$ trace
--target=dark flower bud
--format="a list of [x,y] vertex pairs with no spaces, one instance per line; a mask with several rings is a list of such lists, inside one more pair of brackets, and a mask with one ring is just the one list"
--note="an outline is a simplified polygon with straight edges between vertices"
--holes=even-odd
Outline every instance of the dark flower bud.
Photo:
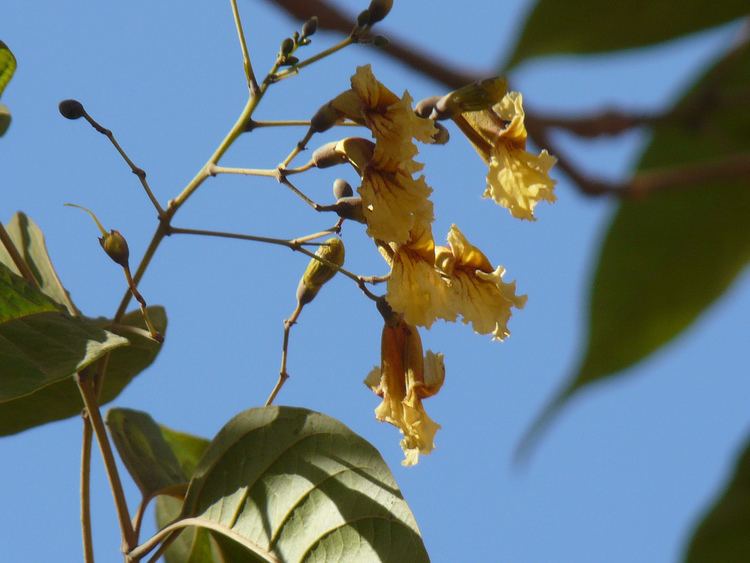
[[63,117],[72,120],[78,119],[84,115],[85,111],[82,104],[78,101],[73,99],[67,99],[60,102],[59,106],[59,110]]
[[392,9],[393,4],[393,0],[372,0],[368,8],[370,15],[369,24],[372,25],[384,19]]
[[370,24],[371,17],[369,9],[364,9],[357,17],[357,26],[361,28],[366,26]]
[[429,118],[438,100],[440,100],[441,96],[432,96],[419,101],[415,107],[415,113],[420,117],[425,118]]
[[379,48],[383,48],[389,45],[389,41],[386,37],[381,35],[378,35],[373,38],[373,45]]
[[299,59],[297,57],[293,56],[290,56],[286,57],[282,64],[282,66],[291,66],[295,65],[299,63]]
[[112,230],[108,233],[98,239],[102,247],[110,258],[119,265],[125,268],[129,268],[129,250],[127,242],[123,235],[118,230]]
[[433,144],[438,144],[440,145],[447,144],[450,138],[449,132],[447,128],[441,124],[435,121],[434,125],[436,129],[436,133],[432,137]]
[[302,37],[305,38],[314,35],[317,30],[318,24],[318,17],[314,16],[307,20],[304,24],[302,28]]
[[333,194],[335,199],[338,200],[342,198],[349,197],[353,196],[353,191],[351,185],[343,179],[336,179],[333,184]]
[[285,38],[281,44],[280,51],[283,56],[289,55],[293,50],[295,46],[294,40],[290,38]]

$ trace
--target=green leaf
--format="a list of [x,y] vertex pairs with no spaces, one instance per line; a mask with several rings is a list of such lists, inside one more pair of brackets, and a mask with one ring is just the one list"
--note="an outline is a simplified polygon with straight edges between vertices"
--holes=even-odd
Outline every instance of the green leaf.
[[108,410],[106,421],[113,441],[123,462],[145,499],[150,498],[159,491],[187,482],[188,480],[170,446],[163,437],[160,426],[146,413],[129,409],[116,409]]
[[[56,272],[49,257],[43,233],[34,221],[22,212],[17,212],[6,226],[6,230],[19,253],[30,268],[42,292],[48,296],[57,303],[63,305],[72,314],[78,313]],[[17,275],[21,275],[4,246],[0,244],[0,263],[4,264]]]
[[2,41],[0,41],[0,95],[1,95],[14,74],[17,64],[15,57],[6,44]]
[[[750,180],[741,177],[717,179],[703,183],[650,193],[645,199],[621,201],[604,238],[590,293],[588,341],[576,372],[524,439],[519,454],[523,452],[570,396],[588,385],[610,378],[646,358],[679,335],[695,321],[703,311],[722,295],[750,261]],[[637,168],[642,171],[715,161],[728,155],[744,155],[750,161],[750,107],[745,100],[750,83],[750,44],[746,45],[707,72],[677,106],[679,114],[688,117],[658,126]]]
[[24,396],[69,377],[94,362],[108,352],[128,344],[128,340],[101,328],[89,320],[73,317],[60,310],[59,306],[21,277],[15,275],[5,266],[0,263],[0,404]]
[[[39,389],[35,392],[6,402],[0,402],[0,436],[12,434],[50,422],[80,415],[83,405],[73,378],[66,378],[51,385]],[[125,315],[119,324],[107,326],[110,321],[100,320],[95,321],[101,326],[106,326],[109,332],[125,337],[130,341],[130,345],[114,350],[110,355],[107,373],[102,392],[100,404],[105,404],[117,397],[133,378],[147,368],[155,359],[161,349],[161,344],[151,339],[147,335],[140,311],[134,311]],[[149,307],[149,313],[156,327],[162,335],[166,333],[167,321],[164,309],[158,306]],[[0,359],[0,372],[4,377],[5,365]],[[142,332],[134,332],[132,327],[138,327]]]
[[[166,551],[164,556],[167,563],[222,563],[234,560],[224,558],[221,554],[219,547],[207,531],[202,529],[190,528],[181,533]],[[164,426],[160,426],[161,433],[164,440],[169,446],[185,475],[191,477],[200,459],[209,445],[209,440],[176,431]],[[183,500],[163,495],[157,498],[155,511],[157,526],[161,529],[179,517],[183,504]]]
[[197,468],[186,497],[180,521],[173,528],[189,525],[210,530],[225,555],[243,548],[248,561],[339,561],[343,559],[365,563],[372,561],[429,561],[417,525],[385,463],[375,448],[335,419],[303,409],[284,407],[267,407],[244,411],[227,424],[212,442]]
[[747,527],[750,520],[750,444],[748,444],[744,452],[739,458],[732,478],[728,486],[705,516],[695,531],[688,547],[685,559],[686,563],[742,563],[750,561],[750,532]]
[[511,67],[528,58],[539,56],[565,54],[590,54],[645,46],[665,41],[725,23],[748,14],[750,10],[747,0],[725,0],[708,5],[704,2],[677,0],[633,0],[629,2],[610,2],[606,4],[593,0],[578,0],[574,2],[563,2],[559,0],[539,0],[525,22],[523,30],[507,66]]

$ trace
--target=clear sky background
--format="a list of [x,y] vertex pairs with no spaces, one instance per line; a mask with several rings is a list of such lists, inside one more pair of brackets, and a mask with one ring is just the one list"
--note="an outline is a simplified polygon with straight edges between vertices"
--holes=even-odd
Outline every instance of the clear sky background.
[[[435,452],[412,468],[402,468],[397,429],[374,421],[377,399],[361,382],[379,358],[381,318],[350,280],[336,277],[304,312],[292,335],[288,382],[278,402],[318,410],[339,419],[376,446],[391,467],[417,519],[433,561],[576,562],[677,561],[697,519],[720,488],[750,426],[747,344],[750,278],[746,275],[678,341],[613,383],[584,392],[561,413],[525,468],[512,466],[512,453],[525,429],[574,366],[583,335],[588,281],[614,201],[582,198],[558,171],[557,204],[540,204],[537,223],[522,223],[482,197],[486,167],[456,130],[448,147],[426,147],[420,155],[436,204],[436,239],[455,222],[529,297],[527,308],[512,317],[510,339],[499,345],[461,325],[440,323],[422,334],[425,347],[446,354],[447,380],[441,393],[425,403],[429,414],[442,425]],[[0,36],[18,57],[18,71],[3,97],[15,120],[0,144],[0,220],[23,209],[43,228],[56,269],[78,305],[88,316],[112,315],[125,287],[121,272],[101,253],[93,224],[84,214],[61,206],[69,200],[93,208],[106,225],[127,235],[133,261],[140,257],[155,227],[154,213],[135,178],[104,139],[82,122],[65,121],[56,111],[60,99],[78,97],[94,117],[113,130],[136,163],[145,169],[160,201],[174,197],[208,157],[241,110],[246,95],[242,65],[228,2],[46,2],[5,2],[0,21]],[[263,403],[277,376],[283,320],[293,309],[296,284],[308,260],[285,249],[237,241],[175,237],[165,241],[140,288],[148,301],[166,306],[170,323],[166,344],[156,363],[132,383],[114,404],[144,410],[166,425],[210,438],[237,412]],[[81,421],[74,419],[0,439],[0,542],[4,561],[80,561],[78,492]],[[657,110],[672,100],[730,41],[732,26],[650,49],[606,56],[538,60],[521,66],[509,76],[529,107],[570,112],[616,106],[637,110]],[[513,44],[530,1],[463,0],[459,6],[400,1],[379,31],[405,37],[453,63],[490,74]],[[175,219],[174,225],[285,237],[299,236],[330,226],[333,217],[319,216],[270,179],[222,177],[208,180]],[[255,116],[259,119],[303,119],[347,85],[356,65],[371,62],[376,76],[398,94],[407,88],[416,100],[446,89],[407,70],[368,47],[354,46],[272,89]],[[623,178],[648,137],[638,132],[588,143],[563,136],[560,146],[585,169],[613,179]],[[298,26],[266,1],[240,1],[255,69],[261,76],[271,64],[281,40]],[[272,167],[286,155],[303,130],[260,130],[238,141],[222,163],[235,166]],[[110,493],[95,451],[93,489],[95,545],[99,561],[117,561],[120,540]],[[387,269],[358,224],[346,224],[347,268],[362,274],[383,274]],[[299,186],[319,201],[328,202],[334,172],[314,171],[299,178]],[[339,36],[319,32],[308,54],[333,43]],[[131,508],[138,502],[135,487],[127,483]],[[365,7],[365,1],[345,3],[353,10]]]

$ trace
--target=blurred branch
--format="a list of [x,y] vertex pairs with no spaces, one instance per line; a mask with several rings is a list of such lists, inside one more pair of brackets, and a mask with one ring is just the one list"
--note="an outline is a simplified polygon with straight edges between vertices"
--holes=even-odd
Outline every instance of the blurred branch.
[[[558,157],[558,165],[582,194],[589,196],[641,197],[656,191],[694,185],[712,179],[750,176],[750,155],[738,155],[715,161],[641,173],[622,184],[609,182],[591,177],[565,158],[549,139],[549,129],[564,129],[576,135],[587,138],[619,134],[633,128],[693,118],[723,102],[716,96],[716,88],[723,75],[722,69],[729,67],[740,51],[747,45],[750,34],[750,19],[740,32],[733,46],[718,63],[714,79],[694,94],[694,103],[689,106],[657,114],[623,112],[615,109],[579,116],[544,114],[531,110],[526,112],[526,125],[529,136],[536,145],[549,148],[550,152]],[[403,65],[452,89],[456,88],[495,72],[467,72],[403,40],[388,34],[389,43],[383,50],[392,58]],[[323,0],[310,0],[303,2],[292,0],[268,0],[298,20],[304,21],[315,15],[319,18],[319,28],[348,34],[355,22],[352,17]]]

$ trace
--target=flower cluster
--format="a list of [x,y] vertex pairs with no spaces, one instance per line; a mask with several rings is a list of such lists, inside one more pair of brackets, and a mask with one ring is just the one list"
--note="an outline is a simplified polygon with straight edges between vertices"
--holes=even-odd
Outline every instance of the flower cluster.
[[390,267],[385,305],[380,309],[386,320],[381,343],[381,365],[369,374],[365,383],[384,400],[375,412],[378,419],[396,425],[403,435],[404,465],[411,465],[434,448],[434,436],[440,426],[428,417],[421,400],[438,392],[444,380],[443,355],[423,352],[418,327],[428,328],[437,320],[469,322],[477,333],[491,335],[494,340],[502,340],[509,335],[508,324],[513,308],[523,308],[527,297],[516,293],[515,283],[503,281],[504,267],[495,265],[453,224],[444,247],[435,243],[432,228],[434,209],[430,197],[432,190],[422,175],[415,176],[424,166],[413,158],[419,153],[414,140],[429,144],[442,138],[441,129],[436,120],[450,118],[457,124],[489,166],[485,195],[508,209],[515,218],[532,219],[535,205],[540,201],[554,201],[554,181],[547,175],[556,160],[544,150],[537,156],[527,151],[521,94],[506,91],[504,79],[486,80],[419,104],[416,112],[407,91],[400,97],[378,82],[369,66],[359,67],[351,80],[351,87],[323,107],[336,120],[347,119],[369,128],[375,143],[354,137],[333,144],[334,156],[352,164],[360,176],[361,220]]

